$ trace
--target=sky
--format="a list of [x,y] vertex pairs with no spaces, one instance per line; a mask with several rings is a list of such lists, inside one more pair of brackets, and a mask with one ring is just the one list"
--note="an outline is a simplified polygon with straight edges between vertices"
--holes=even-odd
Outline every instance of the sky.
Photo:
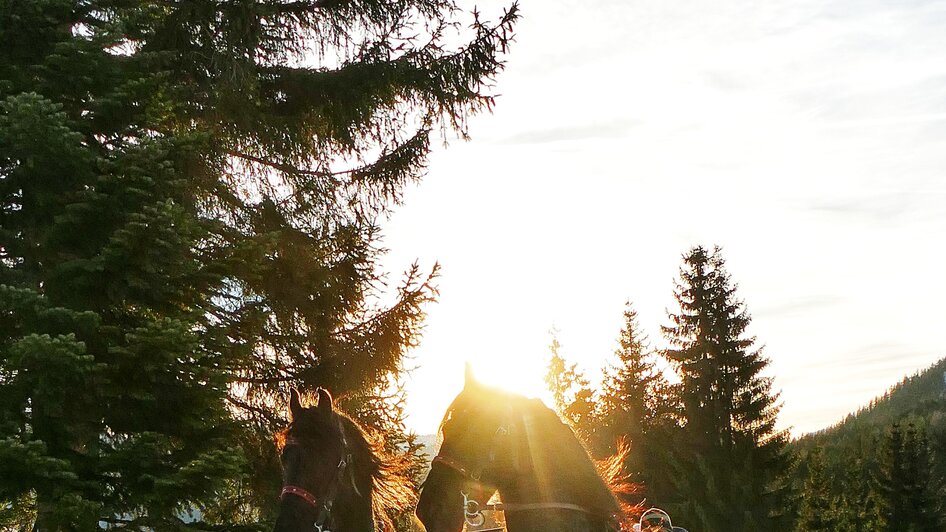
[[[421,434],[433,433],[445,409],[461,387],[464,361],[471,361],[482,380],[548,400],[543,381],[553,329],[562,345],[561,353],[596,381],[615,350],[625,301],[632,301],[653,346],[661,347],[660,327],[674,308],[672,292],[682,255],[693,245],[720,245],[729,271],[753,319],[749,330],[763,347],[783,403],[779,423],[796,435],[828,427],[902,379],[946,356],[946,33],[946,1],[807,0],[754,2],[735,0],[522,0],[516,40],[493,90],[499,95],[494,112],[470,120],[470,139],[435,147],[425,178],[406,192],[404,202],[382,226],[387,254],[381,266],[395,277],[416,260],[425,268],[441,263],[440,300],[429,307],[424,337],[408,364],[414,368],[407,384],[409,427]],[[483,16],[497,18],[505,2],[476,2]]]

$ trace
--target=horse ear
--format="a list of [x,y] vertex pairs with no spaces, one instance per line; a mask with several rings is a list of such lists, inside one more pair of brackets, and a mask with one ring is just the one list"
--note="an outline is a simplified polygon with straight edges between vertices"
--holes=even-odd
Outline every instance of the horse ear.
[[332,414],[334,410],[333,399],[329,391],[325,389],[320,387],[317,392],[319,400],[318,403],[318,410],[322,413],[326,415]]
[[464,372],[464,389],[471,389],[477,387],[479,383],[477,381],[473,372],[472,365],[470,362],[466,362]]
[[290,416],[293,420],[297,419],[301,416],[303,409],[301,404],[299,395],[298,391],[294,387],[290,391],[290,403],[289,401]]

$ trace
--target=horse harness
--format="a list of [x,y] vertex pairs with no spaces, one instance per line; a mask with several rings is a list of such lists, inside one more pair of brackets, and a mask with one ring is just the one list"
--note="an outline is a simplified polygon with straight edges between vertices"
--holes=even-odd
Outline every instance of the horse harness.
[[[341,420],[338,420],[338,426],[340,431],[343,450],[343,455],[339,462],[325,495],[320,499],[304,488],[288,484],[284,485],[280,494],[281,500],[288,495],[297,496],[318,512],[312,528],[317,532],[332,532],[330,527],[334,527],[331,514],[332,508],[338,493],[338,489],[343,480],[347,469],[352,487],[356,494],[361,495],[354,478],[354,472],[347,467],[352,462],[352,457]],[[301,439],[289,437],[285,442],[286,446],[294,445],[300,447],[304,447]]]
[[[490,442],[487,464],[475,469],[465,465],[462,461],[448,455],[444,455],[442,451],[432,460],[432,464],[440,464],[458,473],[466,479],[480,486],[484,485],[483,474],[496,460],[497,445],[502,438],[507,437],[511,434],[511,421],[499,425]],[[486,507],[495,510],[500,510],[507,514],[509,513],[542,510],[567,510],[582,513],[592,517],[604,517],[607,523],[606,532],[618,532],[620,529],[613,516],[606,516],[582,506],[570,503],[554,502],[542,502],[540,503],[509,503],[487,504]],[[467,525],[475,527],[482,526],[485,522],[485,517],[482,512],[482,505],[462,490],[464,519]],[[514,447],[514,454],[513,459],[518,465],[520,456],[518,449]],[[522,422],[526,422],[525,415]]]

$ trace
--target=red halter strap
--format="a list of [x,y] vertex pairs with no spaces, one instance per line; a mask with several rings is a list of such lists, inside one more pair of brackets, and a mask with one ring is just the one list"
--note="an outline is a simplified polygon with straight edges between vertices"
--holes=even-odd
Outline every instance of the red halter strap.
[[320,508],[319,500],[307,490],[296,486],[287,485],[283,487],[280,496],[282,499],[287,495],[294,495],[302,499],[311,506],[317,509]]

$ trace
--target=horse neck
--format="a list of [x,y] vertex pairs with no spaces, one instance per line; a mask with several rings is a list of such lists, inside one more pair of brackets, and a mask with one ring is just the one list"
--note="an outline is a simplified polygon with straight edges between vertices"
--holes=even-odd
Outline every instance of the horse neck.
[[[580,462],[587,459],[587,455],[577,456],[569,448],[569,442],[562,441],[563,434],[553,434],[553,430],[533,415],[527,412],[520,417],[517,429],[521,435],[516,444],[516,451],[518,455],[515,459],[517,472],[508,476],[508,480],[500,485],[500,493],[505,503],[542,503],[551,502],[575,504],[582,504],[581,492],[587,487],[581,484],[587,480],[578,475],[589,466]],[[568,434],[563,435],[569,437],[575,437]],[[578,446],[577,439],[573,444]]]
[[[520,428],[525,437],[519,444],[519,453],[522,470],[499,487],[500,496],[504,504],[563,503],[577,505],[592,511],[598,510],[589,491],[595,489],[588,480],[600,482],[592,463],[577,441],[562,441],[561,437],[574,438],[571,434],[549,433],[549,426],[543,431],[527,413],[522,419]],[[544,509],[511,511],[505,515],[508,532],[592,532],[608,530],[605,519],[572,509]]]
[[[572,508],[538,508],[523,510],[512,510],[504,513],[507,532],[607,532],[612,530],[605,518],[596,516]],[[553,489],[540,489],[538,480],[534,476],[530,475],[520,479],[516,486],[500,488],[500,496],[504,504],[565,503],[584,507],[581,500],[571,490]]]
[[[574,509],[540,508],[536,509],[505,511],[506,528],[508,532],[597,532],[605,529],[599,519],[588,514]],[[562,503],[585,507],[581,498],[576,496],[574,490],[553,480],[551,484],[540,482],[537,475],[533,473],[519,477],[512,485],[500,487],[499,492],[503,503],[513,506],[520,504]],[[555,478],[564,478],[556,474]]]
[[373,508],[373,478],[366,465],[370,462],[369,458],[356,450],[363,448],[363,443],[357,435],[359,432],[353,421],[346,417],[340,420],[349,440],[349,445],[354,444],[349,450],[349,468],[340,480],[360,487],[360,491],[363,495],[351,493],[343,505],[336,505],[333,511],[337,528],[333,528],[332,532],[376,532]]
[[336,504],[333,508],[337,529],[332,529],[333,531],[342,532],[376,532],[372,506],[371,495],[369,494],[364,497],[353,497],[342,504]]

